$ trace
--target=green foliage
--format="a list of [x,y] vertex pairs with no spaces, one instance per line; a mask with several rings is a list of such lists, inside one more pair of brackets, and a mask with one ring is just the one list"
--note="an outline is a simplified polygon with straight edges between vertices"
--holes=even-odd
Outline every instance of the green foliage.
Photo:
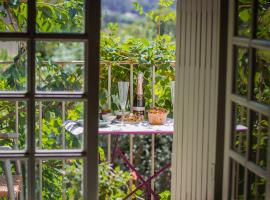
[[104,200],[109,199],[122,199],[128,194],[127,192],[129,189],[129,180],[131,179],[131,175],[128,171],[124,172],[118,167],[113,168],[111,163],[103,162],[99,164],[99,198]]
[[159,193],[160,199],[161,200],[169,200],[171,197],[171,192],[169,191],[166,191],[162,192],[160,195]]
[[[106,32],[102,32],[100,55],[102,60],[111,61],[123,61],[127,60],[139,63],[134,69],[135,77],[140,70],[144,73],[144,90],[146,102],[146,107],[150,109],[152,102],[152,89],[151,91],[152,83],[151,76],[152,70],[152,66],[157,66],[156,71],[156,83],[155,88],[157,99],[157,106],[165,107],[172,111],[171,97],[169,84],[171,80],[174,80],[174,69],[169,62],[175,60],[175,44],[170,36],[168,35],[157,36],[152,42],[144,38],[130,38],[123,42],[118,35],[117,37],[118,27],[114,24],[109,24],[109,27]],[[127,81],[130,79],[129,75],[130,71],[129,66],[113,64],[112,69],[112,95],[117,95],[118,91],[116,85],[118,81],[123,80]],[[101,107],[106,106],[106,99],[102,98],[107,95],[107,66],[102,65],[100,71],[100,97],[103,99],[100,99]],[[118,110],[115,97],[113,96],[113,110]],[[134,81],[136,83],[135,78]]]
[[136,11],[138,11],[141,15],[144,14],[153,22],[154,22],[157,28],[157,35],[159,35],[164,34],[161,29],[164,28],[166,29],[166,23],[171,22],[175,22],[176,18],[176,11],[171,9],[170,7],[174,5],[175,1],[173,0],[159,0],[159,8],[155,9],[149,11],[144,13],[142,4],[141,4],[137,1],[133,2],[133,5]]
[[40,0],[36,2],[37,8],[37,20],[36,27],[38,32],[73,32],[77,33],[84,32],[84,0],[77,0],[63,1],[65,0],[49,1]]

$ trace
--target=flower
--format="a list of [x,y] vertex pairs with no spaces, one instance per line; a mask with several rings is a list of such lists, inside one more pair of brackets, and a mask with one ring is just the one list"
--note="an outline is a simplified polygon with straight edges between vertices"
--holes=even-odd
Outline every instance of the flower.
[[133,180],[137,180],[138,176],[137,178],[137,175],[135,171],[132,171],[131,174]]

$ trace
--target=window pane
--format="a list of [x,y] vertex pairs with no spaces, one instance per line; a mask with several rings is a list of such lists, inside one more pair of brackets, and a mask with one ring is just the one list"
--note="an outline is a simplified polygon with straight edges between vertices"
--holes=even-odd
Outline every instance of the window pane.
[[27,57],[27,47],[26,42],[20,41],[5,41],[7,42],[0,41],[0,91],[19,91],[26,90],[26,77]]
[[[8,200],[9,194],[9,192],[13,190],[14,192],[14,197],[17,199],[28,199],[27,196],[27,181],[26,183],[27,178],[26,161],[22,160],[0,160],[0,199],[3,200]],[[9,180],[12,186],[13,187],[8,187]]]
[[240,105],[234,104],[233,108],[234,110],[234,121],[232,139],[232,148],[237,152],[241,154],[245,155],[246,151],[247,143],[247,135],[248,131],[247,122],[247,109],[244,107]]
[[248,57],[249,57],[248,53],[248,49],[244,48],[237,48],[239,47],[235,48],[236,52],[235,74],[235,90],[236,94],[247,96],[248,92],[248,88],[249,70],[249,62]]
[[71,0],[73,1],[67,0],[37,0],[36,5],[37,9],[36,24],[36,28],[37,32],[48,33],[82,33],[86,30],[84,28],[85,22],[85,17],[84,0]]
[[0,32],[26,32],[27,26],[27,0],[10,0],[2,1],[4,0],[0,1]]
[[258,8],[257,28],[257,37],[263,39],[270,39],[270,5],[269,0],[259,0],[258,6],[259,10]]
[[66,199],[83,200],[83,160],[75,159],[67,159],[65,160],[40,160],[36,161],[36,183],[37,185],[36,190],[36,195],[37,195],[35,199],[39,200],[44,199],[62,199]]
[[232,169],[230,177],[231,177],[231,181],[232,181],[230,185],[231,185],[231,199],[238,200],[243,200],[244,198],[244,193],[245,175],[245,168],[241,165],[234,161],[232,161]]
[[266,168],[267,164],[267,154],[268,134],[268,118],[261,116],[257,113],[253,111],[251,113],[251,121],[252,125],[251,130],[251,156],[251,160],[262,167]]
[[83,91],[84,79],[84,43],[80,42],[52,42],[38,41],[36,45],[36,86],[38,91],[68,91],[72,92],[77,91]]
[[36,104],[36,144],[38,149],[79,149],[82,147],[83,127],[82,123],[84,106],[83,102],[68,101],[64,102],[58,101],[37,101]]
[[0,111],[1,109],[0,116],[0,150],[20,150],[25,149],[26,133],[26,120],[27,106],[26,102],[10,101],[0,101]]
[[264,50],[257,50],[256,55],[256,63],[254,81],[254,97],[257,101],[262,103],[269,104],[270,106],[270,51]]
[[266,179],[260,177],[251,172],[249,172],[249,176],[248,193],[248,199],[261,200],[267,199],[265,198],[266,192]]
[[249,37],[251,33],[251,19],[252,13],[251,9],[252,1],[250,0],[238,0],[237,3],[237,15],[238,15],[236,19],[236,23],[237,23],[236,27],[237,27],[236,33],[238,36],[242,36]]

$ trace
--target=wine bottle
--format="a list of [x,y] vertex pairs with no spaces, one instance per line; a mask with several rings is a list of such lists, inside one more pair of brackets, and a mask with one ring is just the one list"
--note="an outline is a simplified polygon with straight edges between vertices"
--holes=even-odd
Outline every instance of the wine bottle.
[[137,115],[142,116],[142,120],[143,119],[145,110],[145,102],[143,92],[143,73],[140,72],[138,75],[137,80],[137,88],[136,93],[134,98],[133,107],[133,114]]

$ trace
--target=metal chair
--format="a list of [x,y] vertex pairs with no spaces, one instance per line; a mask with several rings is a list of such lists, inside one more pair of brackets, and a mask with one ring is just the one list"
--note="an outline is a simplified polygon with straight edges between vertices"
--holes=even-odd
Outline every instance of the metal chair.
[[[11,161],[10,159],[6,159],[2,161],[3,167],[3,172],[4,172],[0,177],[0,198],[3,197],[7,197],[11,200],[19,199],[17,200],[23,200],[23,179],[22,175],[21,164],[19,160],[15,161],[15,164],[16,174],[12,176]],[[14,149],[18,149],[18,134],[14,133],[9,134],[5,133],[0,133],[0,139],[13,139],[14,143]],[[3,151],[9,151],[13,149],[12,147],[8,146],[0,146],[0,150]]]

